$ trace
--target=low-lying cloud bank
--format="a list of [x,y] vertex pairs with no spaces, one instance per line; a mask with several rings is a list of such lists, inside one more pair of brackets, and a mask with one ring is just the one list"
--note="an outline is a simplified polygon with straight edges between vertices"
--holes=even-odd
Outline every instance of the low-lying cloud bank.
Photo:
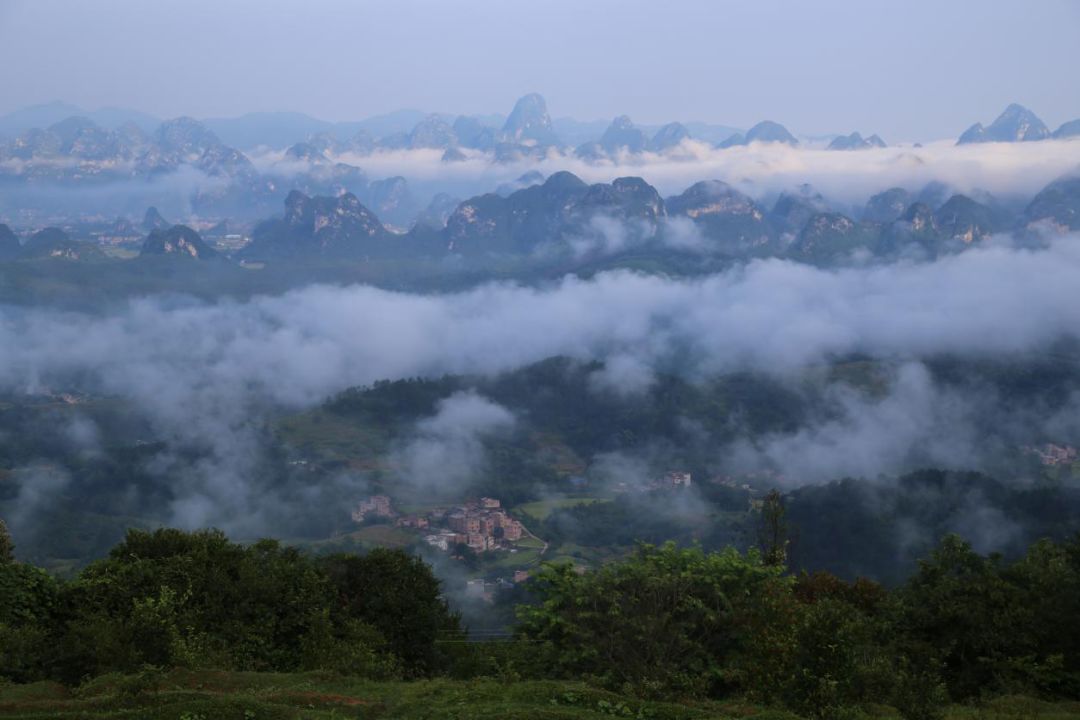
[[123,393],[148,388],[169,407],[191,407],[210,388],[222,404],[252,394],[290,405],[308,404],[342,388],[380,379],[463,372],[495,373],[558,354],[588,359],[621,355],[704,374],[748,368],[778,372],[851,352],[898,359],[935,353],[992,354],[1026,351],[1080,330],[1080,303],[1075,300],[1080,271],[1080,237],[1067,234],[1040,251],[997,246],[975,249],[930,263],[905,263],[830,271],[778,259],[756,261],[706,278],[678,280],[623,271],[607,272],[588,280],[570,277],[542,289],[495,283],[448,296],[404,294],[365,286],[313,286],[279,296],[212,304],[156,297],[132,301],[122,312],[102,317],[40,309],[5,308],[0,316],[0,384],[10,388],[55,383],[67,373],[95,376],[106,390]]
[[[721,179],[758,200],[769,201],[778,194],[808,182],[837,208],[856,216],[871,195],[896,186],[917,192],[933,181],[966,195],[984,190],[1006,200],[1026,202],[1049,183],[1065,175],[1080,173],[1080,138],[1023,143],[981,143],[958,146],[949,141],[851,151],[829,151],[822,148],[759,143],[722,149],[691,140],[662,153],[621,154],[594,162],[552,148],[542,157],[527,157],[511,162],[496,162],[492,153],[466,149],[458,161],[446,162],[440,149],[378,151],[370,154],[342,153],[329,159],[359,168],[369,181],[404,176],[417,211],[442,192],[458,200],[514,187],[523,174],[536,171],[545,176],[567,169],[589,183],[608,182],[623,176],[641,176],[666,196],[678,194],[700,180]],[[155,205],[170,217],[239,218],[252,219],[278,213],[283,196],[295,186],[329,193],[338,183],[360,193],[352,174],[338,179],[324,159],[316,163],[287,156],[286,151],[261,148],[249,154],[259,182],[244,173],[231,179],[226,169],[209,175],[190,166],[150,178],[134,178],[114,167],[100,176],[91,168],[63,181],[50,182],[43,177],[27,182],[17,180],[35,167],[56,169],[51,161],[0,163],[7,190],[0,200],[0,212],[18,218],[30,207],[49,215],[57,213],[140,216],[148,205]],[[383,217],[405,226],[406,220]]]
[[[530,158],[508,163],[494,163],[488,154],[470,150],[462,161],[443,163],[441,149],[382,151],[367,155],[343,154],[333,159],[357,166],[374,178],[402,175],[412,183],[435,183],[442,190],[461,196],[488,191],[533,169],[546,175],[566,169],[590,183],[607,182],[622,176],[641,176],[665,195],[677,194],[699,180],[720,179],[759,199],[807,182],[836,202],[860,204],[876,192],[895,186],[916,190],[935,180],[966,194],[979,189],[1003,196],[1031,196],[1060,176],[1080,170],[1080,139],[1023,143],[988,143],[957,146],[951,141],[851,151],[837,151],[780,144],[757,144],[721,149],[690,140],[665,153],[624,154],[594,163],[553,150],[540,160]],[[258,167],[270,167],[282,154],[272,151],[254,158]]]
[[[781,464],[811,457],[808,448],[845,442],[868,449],[853,455],[847,473],[869,473],[895,456],[865,440],[891,427],[910,444],[928,439],[916,415],[922,406],[935,417],[926,427],[946,427],[963,420],[968,406],[950,410],[933,401],[916,361],[934,354],[1001,357],[1047,347],[1062,338],[1080,338],[1080,237],[1070,234],[1037,251],[994,244],[933,262],[825,270],[776,259],[756,261],[710,277],[682,280],[611,271],[589,280],[569,278],[541,289],[494,283],[454,295],[407,295],[364,286],[314,286],[280,296],[213,304],[165,298],[143,298],[106,317],[23,308],[0,308],[0,391],[29,392],[78,386],[130,398],[150,419],[161,440],[204,450],[204,458],[184,471],[189,480],[174,510],[176,521],[191,525],[217,524],[242,530],[266,526],[281,509],[268,508],[254,480],[259,468],[261,419],[268,407],[305,408],[343,389],[377,380],[451,373],[498,373],[555,355],[613,361],[597,391],[647,388],[652,370],[678,371],[695,378],[744,368],[784,375],[801,367],[852,353],[914,364],[896,379],[890,392],[905,404],[863,407],[851,398],[848,419],[743,451],[747,458],[759,453]],[[416,437],[418,463],[471,462],[478,452],[472,431],[492,431],[513,424],[512,415],[476,396],[464,395],[449,403]],[[806,475],[817,479],[837,469],[822,462]],[[468,429],[453,420],[463,413],[473,419]],[[161,460],[180,469],[180,457]]]
[[841,382],[827,387],[826,400],[833,416],[813,420],[793,432],[740,439],[722,451],[729,470],[754,472],[763,468],[777,472],[778,484],[791,487],[849,477],[874,478],[881,475],[928,467],[956,470],[985,470],[1009,456],[1014,457],[1021,446],[1050,439],[1060,442],[1080,436],[1080,392],[1076,388],[1056,400],[1053,408],[1037,402],[1022,407],[979,379],[961,387],[938,382],[924,364],[911,361],[894,368],[880,396],[870,397]]

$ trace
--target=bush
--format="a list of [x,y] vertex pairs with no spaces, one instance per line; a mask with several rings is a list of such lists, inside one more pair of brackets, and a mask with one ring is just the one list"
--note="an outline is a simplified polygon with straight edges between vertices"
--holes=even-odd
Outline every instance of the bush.
[[[1076,586],[1076,570],[1063,561],[1058,567],[1056,582],[1036,583],[1024,561],[1011,568],[1004,567],[999,557],[981,557],[959,538],[951,535],[924,561],[899,594],[900,610],[895,629],[908,643],[923,650],[939,667],[951,698],[960,702],[990,693],[1047,690],[1067,682],[1067,670],[1077,670],[1077,648],[1060,646],[1053,637],[1075,637],[1079,621],[1076,614],[1059,614],[1077,602],[1068,596]],[[1062,650],[1062,658],[1054,660],[1054,650]]]
[[419,558],[403,551],[379,548],[363,556],[337,555],[320,558],[319,567],[330,582],[336,601],[331,604],[331,618],[337,626],[359,621],[374,629],[384,639],[387,650],[400,660],[402,671],[409,677],[427,676],[448,670],[450,657],[442,644],[464,640],[458,615],[451,612],[441,593],[441,585],[429,566]]
[[932,663],[924,661],[921,665],[910,657],[900,657],[891,701],[905,720],[940,720],[944,717],[948,699],[946,684],[942,681],[939,667]]
[[888,697],[893,681],[889,660],[879,642],[876,623],[856,607],[840,600],[827,597],[805,607],[801,614],[795,636],[795,651],[792,658],[792,674],[784,689],[785,704],[799,713],[812,718],[833,718],[848,713],[855,708]]
[[72,582],[60,585],[42,571],[18,564],[0,565],[0,655],[6,675],[22,680],[48,676],[72,683],[108,672],[136,672],[144,666],[279,671],[324,669],[376,678],[431,674],[441,667],[436,640],[447,633],[459,633],[456,616],[449,612],[428,565],[400,551],[376,551],[365,557],[338,557],[317,561],[271,540],[243,546],[230,542],[218,531],[185,532],[165,529],[152,532],[132,530],[107,558],[90,565]]
[[659,548],[643,544],[632,558],[581,576],[568,565],[548,566],[530,583],[541,604],[520,608],[519,635],[535,645],[541,660],[556,673],[569,677],[591,676],[606,686],[643,697],[711,695],[728,688],[734,676],[729,665],[749,641],[753,628],[742,620],[749,618],[774,585],[783,584],[779,569],[764,566],[755,552],[744,556],[733,550],[706,555],[700,548],[680,549],[669,543]]

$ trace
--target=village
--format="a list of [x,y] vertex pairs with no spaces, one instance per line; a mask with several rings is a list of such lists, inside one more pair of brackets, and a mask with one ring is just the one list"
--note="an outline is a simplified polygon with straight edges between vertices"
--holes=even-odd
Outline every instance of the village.
[[[463,590],[466,597],[491,603],[498,592],[529,580],[531,567],[541,560],[549,544],[535,535],[495,497],[481,497],[450,505],[427,508],[419,512],[403,512],[389,495],[378,494],[362,498],[351,510],[351,521],[363,525],[385,525],[414,533],[430,548],[459,561],[472,554],[491,553],[506,553],[502,561],[491,559],[506,574],[500,577],[474,577],[466,580]],[[692,488],[692,476],[689,471],[667,471],[645,482],[613,484],[609,489],[617,495],[627,493],[675,492]],[[586,566],[575,562],[575,571],[583,572]]]
[[[428,545],[443,552],[459,555],[466,550],[481,553],[491,551],[516,551],[515,544],[527,536],[538,542],[542,542],[528,531],[521,521],[511,516],[499,499],[488,497],[469,500],[457,505],[433,508],[424,513],[403,514],[396,511],[389,496],[380,494],[362,499],[351,512],[352,521],[365,524],[372,518],[394,523],[397,528],[420,531]],[[671,471],[641,486],[619,483],[613,488],[614,492],[650,492],[691,488],[692,474],[684,471]]]
[[1022,449],[1025,454],[1033,455],[1037,457],[1040,464],[1050,467],[1070,465],[1077,462],[1079,458],[1077,448],[1067,445],[1058,445],[1051,442],[1040,446],[1024,446]]
[[[388,495],[373,495],[360,501],[350,514],[354,522],[365,523],[372,520],[391,522],[398,528],[422,532],[424,541],[429,547],[458,558],[468,552],[478,553],[496,551],[519,552],[515,544],[525,536],[541,546],[540,555],[548,546],[531,534],[520,521],[510,516],[498,499],[486,497],[447,507],[435,507],[423,514],[400,514],[394,508]],[[463,589],[467,597],[489,603],[493,602],[495,593],[526,581],[529,577],[529,570],[519,568],[514,570],[510,577],[487,580],[483,578],[468,579]]]
[[498,499],[486,497],[467,501],[459,505],[433,508],[424,514],[399,514],[393,509],[389,495],[375,495],[362,500],[352,512],[353,522],[362,523],[371,517],[393,520],[397,527],[425,532],[424,539],[428,545],[444,552],[459,554],[463,547],[476,552],[502,550],[513,550],[513,544],[529,533],[522,523],[508,514]]

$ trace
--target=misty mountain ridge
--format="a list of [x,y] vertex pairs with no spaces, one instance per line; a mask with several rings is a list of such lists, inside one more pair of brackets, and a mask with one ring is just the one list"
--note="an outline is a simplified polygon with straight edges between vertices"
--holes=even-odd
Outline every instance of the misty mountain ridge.
[[151,115],[130,109],[105,107],[91,112],[72,104],[55,101],[17,110],[0,117],[0,134],[9,135],[17,135],[32,129],[46,127],[73,116],[85,117],[101,127],[113,130],[130,123],[147,133],[151,132],[160,124],[161,120]]
[[[61,215],[52,222],[10,223],[23,238],[45,225],[62,225],[79,240],[122,243],[132,250],[145,245],[145,236],[110,218],[136,218],[146,207],[160,207],[198,232],[229,218],[241,222],[241,235],[217,249],[236,259],[324,258],[422,260],[452,258],[485,264],[502,255],[513,260],[516,273],[539,267],[599,270],[625,261],[668,272],[706,272],[716,264],[758,257],[784,257],[826,266],[870,257],[882,262],[910,254],[930,258],[976,244],[1001,231],[1030,241],[1035,231],[1065,231],[1076,228],[1076,189],[1068,174],[1031,195],[998,197],[936,181],[882,190],[862,201],[828,199],[808,184],[771,191],[754,187],[753,180],[689,182],[682,192],[665,193],[635,173],[616,173],[610,182],[583,181],[597,169],[679,161],[692,170],[703,143],[694,137],[693,124],[669,123],[650,132],[623,114],[611,120],[597,139],[572,149],[561,143],[543,97],[533,93],[519,99],[506,119],[407,113],[397,119],[412,126],[380,138],[362,128],[343,140],[325,128],[279,151],[244,152],[226,143],[208,124],[187,116],[164,121],[148,134],[131,122],[109,130],[84,117],[70,117],[20,135],[0,148],[0,183],[15,191],[7,202],[50,197],[48,188],[139,188],[149,194],[138,208],[74,223]],[[490,191],[459,192],[422,177],[372,177],[362,168],[386,168],[386,153],[425,152],[452,175],[458,165],[514,168],[575,166],[580,172],[530,170]],[[720,145],[747,148],[746,154],[800,152],[798,139],[781,124],[766,120]],[[301,232],[298,225],[266,219],[298,197],[309,198],[324,224]],[[1047,137],[1022,107],[1012,106],[992,125],[1028,139]],[[881,138],[854,133],[832,139],[828,151],[883,148]],[[143,218],[143,233],[174,226],[155,210]],[[923,161],[902,151],[889,162],[917,167]],[[95,253],[57,250],[55,257],[98,257]],[[714,147],[709,162],[724,162],[724,150]],[[238,251],[251,238],[248,254]],[[308,121],[288,113],[287,121]]]
[[371,211],[362,205],[355,195],[348,193],[333,198],[322,196],[311,197],[294,190],[286,199],[284,219],[263,222],[255,229],[253,241],[243,252],[244,257],[258,259],[321,255],[333,257],[364,257],[390,252],[394,249],[391,236]]
[[1013,102],[988,126],[984,126],[980,123],[976,123],[966,130],[957,141],[958,145],[989,142],[1022,142],[1037,141],[1052,138],[1059,139],[1072,137],[1080,133],[1080,120],[1073,120],[1065,123],[1056,131],[1052,133],[1042,120],[1030,110]]
[[104,259],[104,254],[98,246],[91,243],[74,240],[60,228],[50,227],[41,230],[31,235],[21,247],[18,258],[28,260],[36,260],[55,259],[65,261],[91,261]]
[[[381,148],[390,150],[405,149],[465,147],[488,151],[500,148],[500,157],[511,157],[562,144],[549,114],[543,97],[534,93],[520,98],[501,126],[494,124],[499,116],[453,116],[404,111],[361,122],[330,123],[299,113],[253,113],[232,119],[210,119],[199,122],[197,131],[191,118],[179,118],[161,123],[133,125],[145,133],[155,127],[157,143],[166,151],[178,154],[217,145],[251,148],[258,146],[285,147],[304,139],[319,136],[329,139],[334,146],[321,149],[362,153]],[[657,136],[652,144],[654,150],[668,149],[693,133],[689,127],[698,127],[706,136],[712,127],[701,123],[685,125],[672,123],[654,131],[667,134]],[[51,120],[59,114],[77,107],[55,104],[40,112],[13,114],[7,126],[26,135],[39,126],[21,127],[29,118]],[[66,154],[86,158],[85,154],[66,152],[45,138],[24,137],[18,146],[33,145],[31,152],[15,156],[31,157],[35,154]],[[648,143],[620,139],[609,134],[603,145],[609,150],[626,145],[633,152],[643,151]],[[181,148],[167,139],[169,135],[185,131],[191,133],[202,133],[202,141]],[[770,141],[767,124],[757,130],[761,141]],[[69,115],[45,126],[55,132],[55,126]],[[100,132],[114,132],[119,128],[104,128]],[[577,121],[561,120],[564,126]],[[786,130],[779,133],[786,142]],[[85,119],[93,124],[92,116]]]
[[718,145],[722,148],[749,145],[755,143],[779,143],[793,146],[798,145],[798,140],[782,125],[773,121],[766,120],[758,123],[749,129],[745,134],[734,134]]
[[209,260],[217,258],[218,253],[206,243],[198,233],[189,227],[181,225],[175,225],[168,229],[156,228],[151,231],[144,242],[140,256],[174,256],[199,260]]
[[[916,194],[897,187],[871,197],[857,218],[844,215],[810,185],[802,185],[766,206],[720,180],[699,182],[680,194],[665,198],[642,178],[626,177],[590,185],[566,170],[547,177],[522,177],[518,187],[459,201],[445,195],[429,207],[429,218],[407,232],[393,231],[382,223],[379,213],[351,192],[336,196],[310,196],[295,190],[286,198],[284,219],[259,223],[252,242],[236,257],[271,262],[280,259],[348,258],[359,261],[375,258],[421,259],[514,257],[539,267],[551,262],[616,262],[621,256],[645,253],[662,263],[677,257],[733,260],[781,256],[810,264],[833,266],[859,254],[885,261],[913,255],[932,258],[981,243],[995,233],[1012,232],[1023,238],[1030,227],[1076,224],[1080,190],[1075,181],[1059,181],[1048,186],[1017,215],[988,194],[979,194],[977,199],[936,185]],[[150,208],[147,223],[166,223]],[[389,193],[403,184],[383,186]]]
[[852,132],[849,136],[839,136],[831,141],[827,148],[830,150],[856,150],[887,147],[886,143],[881,139],[878,135],[874,134],[864,139],[860,133],[856,132]]
[[[149,131],[130,121],[110,129],[85,116],[67,116],[45,127],[29,129],[0,145],[0,184],[15,188],[22,198],[31,198],[37,211],[53,212],[77,201],[78,195],[46,192],[46,188],[117,188],[131,182],[148,204],[165,205],[173,214],[182,211],[218,219],[228,216],[252,219],[270,214],[293,188],[310,195],[353,193],[396,229],[405,231],[436,194],[467,195],[445,180],[420,179],[420,184],[434,187],[416,192],[417,179],[401,174],[410,192],[396,191],[400,199],[381,205],[375,198],[379,191],[375,184],[390,178],[371,178],[365,168],[386,166],[386,153],[440,151],[443,165],[470,164],[470,178],[479,164],[512,165],[581,161],[601,167],[622,163],[633,165],[669,159],[692,164],[701,152],[735,147],[774,146],[801,147],[797,138],[781,124],[767,120],[718,142],[719,127],[674,122],[659,126],[639,126],[623,114],[605,126],[584,124],[596,138],[573,147],[557,135],[557,124],[576,132],[566,121],[552,121],[543,97],[535,93],[519,99],[508,116],[456,116],[409,111],[385,116],[378,122],[326,124],[298,113],[257,113],[242,117],[252,122],[256,135],[280,121],[285,129],[271,140],[284,152],[263,144],[243,152],[242,124],[230,125],[184,117],[163,121]],[[1025,109],[1012,105],[981,137],[1048,137]],[[886,145],[876,134],[866,138],[857,132],[833,138],[827,147],[831,150],[881,148]],[[1066,140],[1076,130],[1067,122],[1052,137]],[[107,213],[125,213],[121,197],[114,197]],[[40,116],[46,118],[68,108],[59,104]],[[168,204],[159,199],[172,186],[177,188]],[[408,168],[412,161],[403,156],[394,161]]]
[[[519,99],[508,115],[458,115],[408,110],[400,110],[360,120],[332,122],[291,111],[255,112],[229,118],[206,118],[200,122],[219,137],[224,144],[245,149],[261,146],[281,148],[321,133],[342,142],[365,133],[388,148],[409,147],[427,147],[422,126],[436,121],[450,126],[462,136],[455,140],[466,147],[489,149],[496,144],[555,146],[566,144],[577,147],[584,143],[583,134],[592,135],[592,141],[600,142],[605,126],[601,121],[581,121],[570,118],[551,119],[543,96],[533,93]],[[160,119],[132,110],[110,107],[88,112],[72,104],[56,102],[18,110],[0,117],[0,135],[16,136],[34,129],[46,128],[72,117],[83,117],[106,130],[116,130],[127,124],[149,135],[162,123]],[[989,127],[977,122],[960,137],[960,145],[975,142],[1008,142],[1071,137],[1076,135],[1079,120],[1069,121],[1053,132],[1030,110],[1014,102]],[[744,132],[714,124],[683,121],[682,125],[690,135],[710,144],[723,147],[754,142],[783,142],[791,144],[796,140],[782,125],[767,120]],[[860,145],[862,137],[836,135],[841,145]],[[405,140],[420,128],[420,142],[414,145]],[[650,134],[660,130],[662,126],[642,126]],[[866,139],[872,146],[880,147],[873,135]],[[559,126],[567,137],[560,139]],[[481,129],[488,136],[478,139]],[[446,147],[446,138],[437,146]]]
[[556,145],[560,142],[552,127],[552,123],[544,98],[537,93],[532,93],[519,98],[502,127],[499,138],[501,142],[516,144],[533,144],[541,146]]
[[[402,272],[407,265],[449,259],[466,262],[454,273],[486,267],[500,258],[511,260],[521,273],[584,270],[593,272],[629,261],[646,264],[650,271],[694,275],[753,258],[779,257],[829,268],[862,259],[884,262],[913,257],[929,259],[975,246],[997,233],[1011,233],[1018,242],[1036,241],[1043,229],[1064,232],[1077,227],[1080,208],[1080,179],[1065,178],[1050,184],[1023,206],[1013,210],[988,193],[959,194],[943,183],[931,183],[918,192],[896,187],[871,197],[861,212],[844,211],[807,183],[779,195],[774,201],[756,200],[721,180],[703,181],[666,198],[642,178],[624,176],[609,183],[588,183],[564,170],[546,178],[533,171],[500,191],[459,201],[446,194],[431,202],[421,220],[407,231],[385,223],[381,218],[415,202],[403,177],[364,183],[362,193],[320,194],[293,190],[284,201],[285,217],[258,223],[246,248],[216,251],[193,229],[175,226],[151,206],[142,221],[141,256],[180,254],[197,258],[230,257],[247,262],[288,263],[298,284],[307,276],[302,264],[333,259],[361,263],[392,258]],[[94,243],[73,241],[65,232],[51,230],[37,241],[3,254],[9,262],[35,259],[92,260],[118,267],[124,260],[107,260]],[[171,150],[204,156],[216,147],[213,137],[185,122],[172,126],[164,142]],[[103,231],[109,235],[138,236],[132,223],[121,220]],[[319,152],[311,146],[294,146],[293,155],[308,157]]]
[[156,207],[152,206],[147,208],[141,226],[144,231],[149,232],[160,229],[166,229],[172,226],[161,214]]

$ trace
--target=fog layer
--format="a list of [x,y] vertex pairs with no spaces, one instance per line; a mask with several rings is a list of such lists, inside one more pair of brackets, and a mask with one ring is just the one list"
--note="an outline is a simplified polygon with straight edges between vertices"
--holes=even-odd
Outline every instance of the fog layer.
[[[612,271],[587,280],[569,277],[541,289],[494,283],[456,294],[419,296],[360,286],[314,286],[276,297],[212,304],[173,298],[145,298],[105,316],[11,307],[0,309],[0,389],[11,392],[37,392],[78,387],[127,397],[149,417],[159,438],[177,447],[198,447],[204,457],[191,468],[172,455],[160,459],[189,478],[172,510],[176,521],[188,525],[218,524],[243,530],[264,527],[275,511],[257,488],[262,421],[268,408],[304,408],[346,388],[379,380],[450,373],[493,374],[556,355],[613,361],[597,381],[598,391],[638,391],[658,368],[695,378],[744,368],[784,376],[806,366],[854,353],[911,364],[893,380],[890,392],[904,401],[865,408],[852,399],[846,419],[756,448],[742,448],[743,458],[762,453],[779,462],[809,456],[808,447],[842,443],[845,436],[867,451],[853,454],[847,467],[809,466],[806,479],[821,479],[832,472],[871,473],[903,454],[868,441],[890,431],[905,444],[924,443],[934,428],[956,427],[961,436],[969,404],[940,405],[918,366],[918,359],[946,352],[965,357],[1002,357],[1042,349],[1064,337],[1080,337],[1080,237],[1070,234],[1036,251],[994,243],[934,262],[826,270],[776,259],[757,261],[705,278],[679,280]],[[512,413],[471,394],[449,400],[404,450],[420,473],[448,460],[477,458],[477,436],[513,425]],[[454,418],[471,417],[467,428]]]

